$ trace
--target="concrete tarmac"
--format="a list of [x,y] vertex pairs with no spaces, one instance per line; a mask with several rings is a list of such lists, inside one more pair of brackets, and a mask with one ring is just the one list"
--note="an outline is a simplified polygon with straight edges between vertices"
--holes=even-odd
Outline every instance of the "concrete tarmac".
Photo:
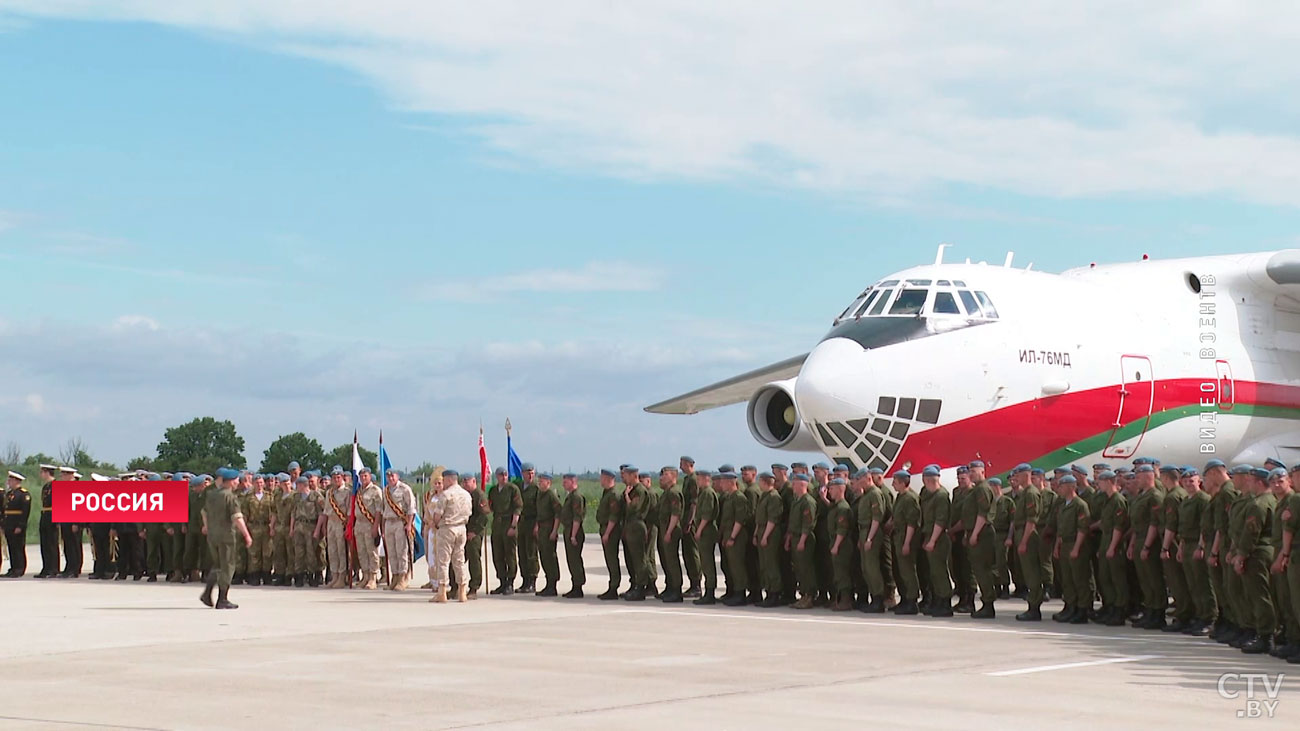
[[[598,546],[588,537],[586,600],[486,597],[464,604],[430,605],[428,592],[233,587],[231,596],[242,608],[219,612],[200,605],[196,585],[30,579],[41,561],[31,546],[28,578],[0,580],[0,597],[8,617],[0,642],[5,677],[0,692],[0,728],[273,729],[393,728],[398,729],[782,729],[833,728],[963,729],[996,727],[1221,729],[1258,713],[1252,724],[1296,728],[1300,718],[1300,666],[1242,653],[1207,640],[1131,629],[1016,623],[1023,601],[1000,601],[994,622],[813,611],[708,608],[595,599],[608,583]],[[1248,697],[1246,674],[1267,675],[1254,681],[1254,698]],[[421,561],[415,586],[426,580]]]

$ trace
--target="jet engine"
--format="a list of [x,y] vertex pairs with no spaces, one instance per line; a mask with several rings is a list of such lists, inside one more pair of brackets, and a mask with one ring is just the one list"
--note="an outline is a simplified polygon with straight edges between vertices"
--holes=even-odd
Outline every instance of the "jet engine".
[[806,452],[818,452],[819,448],[814,435],[803,424],[793,397],[796,378],[769,383],[757,390],[748,402],[747,420],[752,436],[760,443],[767,448]]

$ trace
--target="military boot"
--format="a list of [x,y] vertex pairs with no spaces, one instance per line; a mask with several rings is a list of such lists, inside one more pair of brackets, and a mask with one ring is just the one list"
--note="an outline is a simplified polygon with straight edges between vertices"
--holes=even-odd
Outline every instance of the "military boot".
[[839,593],[835,602],[831,608],[835,612],[845,612],[853,610],[853,604],[848,593],[842,593]]
[[971,618],[976,619],[994,619],[996,614],[993,602],[987,602],[982,604],[980,608],[971,613]]
[[794,609],[803,610],[809,610],[814,608],[814,600],[810,595],[804,594],[793,604],[790,606]]
[[217,582],[215,576],[211,576],[205,584],[205,588],[200,597],[201,602],[207,606],[213,607],[212,592]]
[[545,587],[539,592],[536,595],[540,597],[554,597],[559,596],[554,582],[548,581]]
[[1016,615],[1015,619],[1022,622],[1033,621],[1041,621],[1042,619],[1040,605],[1031,605],[1026,611]]
[[697,606],[709,606],[717,604],[717,600],[713,592],[702,592],[702,595],[698,598],[694,599],[692,603]]
[[224,588],[219,590],[219,595],[215,607],[217,609],[238,609],[238,605],[228,600],[228,589]]
[[299,588],[303,587],[306,583],[306,572],[300,572],[295,575],[293,581],[293,585]]

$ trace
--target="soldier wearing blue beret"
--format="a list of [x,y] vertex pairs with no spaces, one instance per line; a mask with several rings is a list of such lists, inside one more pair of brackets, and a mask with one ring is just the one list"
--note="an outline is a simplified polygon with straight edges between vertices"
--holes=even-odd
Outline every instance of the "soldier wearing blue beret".
[[[218,469],[219,489],[208,492],[202,512],[203,527],[214,563],[206,578],[205,589],[200,598],[205,605],[219,609],[237,609],[238,605],[229,601],[228,595],[234,571],[236,536],[240,537],[245,547],[252,545],[252,538],[245,524],[238,500],[232,492],[240,476],[238,471],[228,468]],[[214,605],[212,598],[213,587],[218,588],[218,596]]]

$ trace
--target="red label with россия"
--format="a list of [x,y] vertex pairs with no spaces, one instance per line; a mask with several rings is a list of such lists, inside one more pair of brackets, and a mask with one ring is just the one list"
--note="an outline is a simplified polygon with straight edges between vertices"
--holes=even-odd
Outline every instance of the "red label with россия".
[[189,487],[185,481],[53,481],[52,520],[58,523],[97,523],[142,522],[178,523],[189,521]]

